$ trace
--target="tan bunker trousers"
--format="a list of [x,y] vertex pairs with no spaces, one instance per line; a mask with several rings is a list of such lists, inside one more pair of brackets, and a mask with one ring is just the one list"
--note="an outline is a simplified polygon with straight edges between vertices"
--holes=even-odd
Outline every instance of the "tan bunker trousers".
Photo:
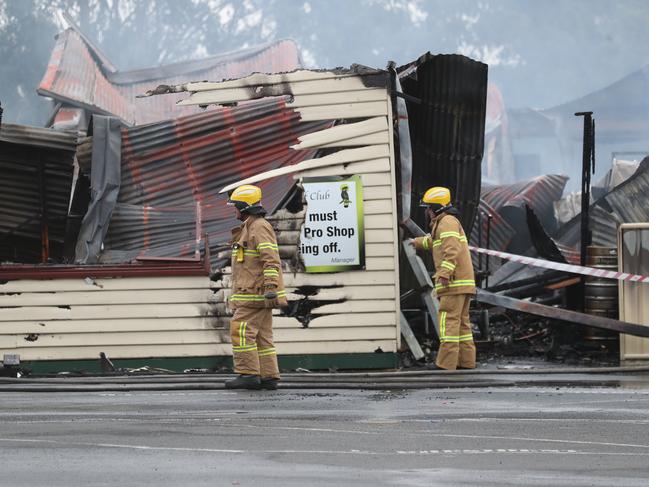
[[439,298],[440,305],[439,309],[440,345],[436,360],[436,365],[441,368],[454,371],[457,367],[469,369],[475,368],[476,356],[476,351],[469,319],[469,305],[472,294],[457,294],[455,295],[444,295]]
[[272,323],[272,308],[255,308],[239,307],[235,310],[230,326],[231,337],[233,352],[234,371],[239,374],[256,375],[266,378],[280,379],[276,352],[273,344]]

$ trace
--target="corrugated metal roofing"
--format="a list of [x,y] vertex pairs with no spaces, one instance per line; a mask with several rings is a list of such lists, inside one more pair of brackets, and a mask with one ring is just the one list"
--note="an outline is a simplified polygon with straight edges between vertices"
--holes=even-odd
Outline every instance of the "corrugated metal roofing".
[[[475,246],[497,250],[505,250],[517,232],[503,219],[498,212],[481,198],[477,216],[470,235],[470,243]],[[476,270],[486,268],[486,260],[480,253],[472,252],[472,258],[473,264]],[[491,269],[495,267],[493,264],[496,259],[492,259]],[[489,241],[487,246],[487,233],[489,233]],[[489,222],[488,215],[491,215],[491,222]]]
[[155,68],[125,72],[116,72],[104,64],[94,50],[75,29],[70,28],[58,35],[45,75],[37,90],[40,94],[54,98],[67,104],[88,109],[92,112],[117,116],[130,125],[154,122],[196,112],[197,108],[175,106],[180,95],[170,95],[163,98],[135,98],[162,83],[172,85],[203,79],[219,80],[244,76],[254,72],[278,72],[294,70],[300,67],[299,53],[296,44],[291,40],[282,40],[264,45],[201,60],[184,62]]
[[[27,262],[40,262],[42,253],[41,243],[42,233],[41,220],[47,220],[47,232],[50,244],[50,257],[57,259],[62,258],[67,215],[73,174],[73,164],[76,145],[76,135],[42,128],[17,125],[3,124],[0,129],[0,209],[0,260]],[[44,208],[44,215],[41,215],[41,203]],[[41,184],[45,190],[41,192]]]
[[[297,143],[300,136],[330,126],[322,122],[301,122],[298,114],[286,106],[287,97],[278,97],[235,107],[208,111],[168,121],[122,130],[122,180],[117,206],[113,213],[105,243],[103,262],[130,260],[138,256],[154,256],[175,257],[192,255],[195,249],[197,218],[201,220],[199,233],[207,232],[214,257],[219,245],[230,238],[230,229],[238,226],[231,209],[225,205],[227,195],[218,193],[223,186],[251,175],[300,162],[313,156],[316,150],[293,150],[288,147]],[[284,176],[261,183],[264,205],[270,212],[293,186],[293,177]],[[201,207],[198,217],[197,204]]]
[[[556,227],[556,222],[554,216],[554,202],[560,199],[563,193],[568,177],[563,175],[545,175],[507,185],[492,186],[483,188],[482,198],[519,232],[526,233],[526,226],[525,205],[529,206],[535,213],[548,232],[552,233]],[[526,244],[520,241],[520,246],[515,250],[524,251]]]
[[[516,232],[502,217],[498,212],[485,201],[480,199],[479,214],[476,218],[476,222],[472,229],[470,240],[472,245],[487,247],[487,233],[489,233],[489,248],[496,250],[505,250],[514,236]],[[491,222],[489,223],[487,215],[491,215]]]
[[[632,176],[628,179],[614,188],[591,206],[589,212],[590,227],[593,245],[610,246],[615,247],[617,243],[617,234],[618,226],[622,223],[637,223],[649,221],[649,206],[647,202],[649,198],[649,158],[645,158]],[[566,248],[578,257],[580,237],[580,214],[578,214],[569,221],[559,228],[554,236],[562,246],[561,249],[566,256]]]
[[412,200],[415,220],[423,224],[423,211],[418,208],[419,198],[428,187],[437,185],[450,187],[453,191],[453,198],[461,211],[461,220],[466,231],[470,232],[480,200],[481,162],[483,156],[487,90],[487,65],[459,55],[432,55],[428,53],[409,65],[398,69],[404,92],[421,100],[420,104],[409,101],[407,105],[413,153]]
[[[614,213],[610,213],[598,205],[593,205],[589,210],[590,229],[592,233],[592,244],[598,246],[613,247],[617,247],[617,235],[618,227],[621,222],[619,216]],[[581,236],[577,235],[577,243]],[[579,255],[579,250],[577,249],[574,251]]]
[[[491,249],[504,250],[515,253],[524,253],[531,250],[534,242],[528,228],[528,218],[526,206],[531,208],[542,224],[544,231],[550,234],[556,229],[556,223],[554,217],[554,202],[561,198],[568,177],[561,175],[546,175],[511,184],[492,186],[483,186],[482,191],[481,210],[483,205],[493,216],[491,231],[492,238]],[[477,242],[477,232],[472,232],[471,240]]]
[[523,208],[525,204],[529,205],[537,214],[544,214],[553,213],[553,203],[561,198],[568,176],[551,174],[551,175],[538,176],[531,179],[507,185],[502,185],[485,187],[482,192],[482,196],[489,205],[498,211],[505,207],[512,207]]
[[9,124],[5,124],[0,125],[0,142],[5,142],[11,144],[43,148],[72,152],[76,151],[76,134],[72,132],[64,132],[43,128],[30,126]]
[[649,222],[649,206],[647,202],[649,198],[649,157],[646,157],[641,163],[634,175],[608,193],[604,198],[621,221],[625,223]]

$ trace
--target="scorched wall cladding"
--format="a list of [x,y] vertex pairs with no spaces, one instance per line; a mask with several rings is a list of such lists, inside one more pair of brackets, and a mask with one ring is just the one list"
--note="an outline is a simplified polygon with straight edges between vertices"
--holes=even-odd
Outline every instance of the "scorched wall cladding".
[[[398,292],[395,170],[392,141],[392,111],[386,73],[377,71],[362,73],[344,73],[300,71],[282,75],[254,75],[247,78],[219,83],[198,83],[186,87],[193,93],[184,103],[227,103],[262,97],[266,94],[293,96],[287,106],[295,109],[303,121],[336,120],[336,126],[300,136],[299,143],[293,146],[296,151],[326,149],[331,153],[323,157],[304,161],[240,181],[234,185],[246,182],[256,183],[291,172],[296,179],[317,176],[360,175],[363,186],[366,262],[366,270],[324,274],[308,274],[301,272],[293,259],[299,240],[299,226],[304,213],[275,215],[270,217],[277,229],[289,301],[307,299],[313,303],[307,328],[303,327],[303,320],[293,317],[275,316],[278,354],[295,354],[396,352],[399,342],[398,314],[399,310]],[[223,308],[229,294],[230,274],[229,266],[216,284],[223,288]]]
[[19,354],[22,361],[97,359],[102,351],[112,359],[132,358],[209,356],[229,354],[229,347],[226,343],[227,334],[214,316],[214,297],[208,276],[181,277],[137,277],[90,279],[16,280],[0,285],[0,354]]

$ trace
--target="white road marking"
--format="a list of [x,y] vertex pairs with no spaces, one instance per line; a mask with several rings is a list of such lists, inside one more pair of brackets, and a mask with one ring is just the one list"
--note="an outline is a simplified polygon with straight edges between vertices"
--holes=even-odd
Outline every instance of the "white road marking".
[[212,391],[202,391],[198,392],[158,392],[160,393],[152,392],[143,393],[137,392],[136,393],[130,392],[121,392],[101,393],[96,394],[103,397],[112,397],[135,396],[139,397],[154,396],[179,396],[202,395],[200,396],[209,395],[236,395],[236,392]]
[[425,434],[432,437],[462,438],[473,439],[492,439],[516,441],[525,441],[547,443],[578,444],[587,445],[608,446],[634,448],[645,448],[649,449],[649,445],[603,442],[592,441],[572,440],[547,439],[541,438],[513,437],[482,435],[441,434],[429,432],[427,432]]
[[380,456],[409,455],[413,456],[436,455],[476,455],[493,454],[497,455],[522,454],[528,455],[533,454],[556,455],[587,455],[636,456],[649,456],[649,453],[629,452],[599,452],[581,451],[570,449],[565,450],[559,449],[514,449],[508,448],[418,450],[376,451],[358,450],[354,449],[350,450],[252,450],[180,447],[160,447],[144,445],[115,444],[111,443],[71,442],[42,439],[6,438],[0,438],[0,442],[8,443],[51,444],[69,447],[73,446],[82,447],[112,448],[151,451],[194,452],[232,454],[312,454]]
[[453,422],[484,422],[488,423],[497,422],[548,422],[587,423],[603,423],[626,424],[649,424],[649,419],[645,420],[606,419],[582,418],[514,418],[492,417],[469,418],[465,417],[440,417],[442,418],[419,419],[403,419],[398,422],[428,423]]

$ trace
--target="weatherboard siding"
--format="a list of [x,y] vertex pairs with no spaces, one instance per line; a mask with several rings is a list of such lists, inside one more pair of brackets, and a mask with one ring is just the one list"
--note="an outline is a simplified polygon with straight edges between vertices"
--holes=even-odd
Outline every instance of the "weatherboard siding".
[[[159,278],[69,279],[42,281],[12,281],[0,286],[0,355],[19,353],[22,361],[95,359],[102,352],[115,359],[128,358],[214,356],[231,354],[228,326],[229,318],[218,304],[222,290],[219,283],[210,281],[207,277]],[[377,349],[390,350],[393,339],[393,313],[370,308],[368,312],[342,316],[331,314],[314,318],[307,329],[295,318],[276,316],[274,320],[276,343],[280,354],[329,353],[334,340],[336,353],[354,353],[373,351]],[[328,299],[346,297],[350,291],[344,288],[326,289],[322,296]],[[373,276],[382,282],[391,281],[391,274],[377,273],[355,281],[360,284],[369,282]],[[375,285],[375,292],[382,296],[394,294],[394,285]],[[368,310],[368,306],[360,300],[346,307]]]
[[[649,261],[646,254],[649,249],[649,223],[629,223],[620,225],[618,229],[618,237],[619,271],[645,275],[649,275]],[[626,281],[619,281],[619,311],[621,320],[642,325],[649,326],[649,284],[645,283]],[[645,364],[649,359],[649,339],[620,333],[620,361],[625,362],[641,361]]]
[[[396,352],[400,345],[398,275],[398,235],[397,230],[395,174],[391,102],[387,89],[366,88],[360,76],[335,76],[330,73],[297,72],[281,76],[254,75],[240,80],[186,87],[192,93],[185,103],[212,103],[248,100],[262,87],[269,92],[290,91],[294,96],[294,106],[304,120],[331,120],[350,119],[329,128],[302,136],[292,148],[297,150],[316,149],[339,149],[334,153],[240,181],[236,184],[252,183],[281,174],[292,173],[297,182],[307,177],[360,175],[363,186],[366,269],[328,274],[308,274],[298,271],[294,259],[299,241],[299,226],[304,217],[304,211],[290,220],[283,214],[281,219],[270,218],[277,231],[289,300],[305,297],[291,293],[295,287],[306,286],[318,288],[317,293],[307,297],[312,301],[329,301],[338,299],[342,302],[326,303],[311,310],[312,319],[302,333],[316,335],[322,348],[318,353],[340,353],[348,347],[348,341],[364,337],[366,341],[359,342],[355,351],[372,352],[379,348],[385,352]],[[230,269],[226,268],[221,285],[227,290]],[[378,348],[377,339],[389,340]],[[308,106],[302,101],[309,99]],[[313,79],[322,75],[322,80]],[[301,324],[295,319],[296,327]]]

